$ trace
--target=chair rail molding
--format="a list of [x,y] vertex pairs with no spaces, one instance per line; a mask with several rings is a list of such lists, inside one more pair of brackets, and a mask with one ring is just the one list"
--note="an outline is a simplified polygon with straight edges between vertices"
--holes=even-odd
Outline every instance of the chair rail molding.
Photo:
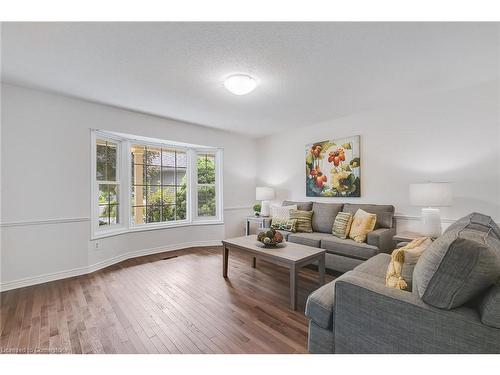
[[232,207],[228,207],[224,208],[224,211],[232,211],[245,210],[249,210],[253,208],[250,206],[230,206]]
[[[397,214],[394,216],[397,220],[414,221],[420,221],[422,217],[418,216],[413,216],[401,214]],[[441,221],[444,223],[452,223],[458,219],[441,218]]]
[[[74,217],[72,218],[56,218],[35,220],[31,220],[11,222],[0,223],[0,227],[15,227],[22,226],[43,225],[58,224],[73,223],[86,222],[90,221],[90,217]],[[394,217],[398,220],[413,221],[420,221],[422,217],[416,216],[400,214],[396,214]],[[224,208],[224,211],[229,211],[248,210],[252,208],[251,206],[232,206]],[[452,223],[458,219],[445,218],[441,218],[442,223]],[[497,225],[500,225],[500,222],[496,221]]]
[[[67,218],[59,218],[37,219],[27,220],[8,222],[4,222],[0,223],[0,227],[13,227],[26,226],[41,225],[60,224],[73,223],[88,222],[91,220],[90,217],[73,217]],[[235,206],[225,207],[223,211],[229,211],[248,210],[252,207],[243,205],[241,206]]]
[[34,220],[30,220],[11,222],[0,223],[0,227],[15,227],[22,226],[43,225],[58,224],[86,222],[90,221],[90,217],[76,217],[72,218],[55,218]]

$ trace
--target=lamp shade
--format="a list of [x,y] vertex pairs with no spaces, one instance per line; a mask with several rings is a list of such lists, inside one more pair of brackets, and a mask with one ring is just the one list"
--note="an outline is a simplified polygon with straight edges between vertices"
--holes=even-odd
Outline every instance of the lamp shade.
[[409,190],[410,204],[414,206],[435,207],[440,207],[451,206],[452,202],[452,195],[451,184],[446,182],[431,182],[429,183],[424,183],[410,184]]
[[275,195],[275,192],[273,188],[269,187],[256,187],[256,200],[258,200],[265,201],[274,199]]

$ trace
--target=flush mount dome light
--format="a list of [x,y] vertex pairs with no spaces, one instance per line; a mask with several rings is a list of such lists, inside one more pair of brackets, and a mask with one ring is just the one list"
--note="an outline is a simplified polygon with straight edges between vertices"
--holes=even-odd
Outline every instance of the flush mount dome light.
[[236,74],[228,77],[224,82],[224,86],[232,93],[236,95],[244,95],[249,93],[255,89],[257,84],[256,80],[250,76],[242,74]]

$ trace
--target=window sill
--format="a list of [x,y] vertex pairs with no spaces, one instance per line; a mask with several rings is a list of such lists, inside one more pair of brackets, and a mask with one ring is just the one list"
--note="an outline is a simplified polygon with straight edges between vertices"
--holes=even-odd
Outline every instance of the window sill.
[[100,231],[96,232],[91,236],[91,240],[95,240],[119,235],[138,232],[175,228],[191,226],[219,225],[224,225],[224,220],[214,219],[212,220],[199,220],[190,222],[188,221],[176,223],[163,224],[155,225],[142,225],[134,227],[126,228],[119,228]]

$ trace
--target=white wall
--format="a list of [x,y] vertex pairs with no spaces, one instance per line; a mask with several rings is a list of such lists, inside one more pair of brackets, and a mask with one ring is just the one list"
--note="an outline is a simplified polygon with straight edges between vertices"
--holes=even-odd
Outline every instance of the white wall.
[[[190,244],[210,244],[223,238],[243,233],[243,219],[253,201],[257,175],[259,184],[277,187],[278,199],[309,200],[305,196],[304,146],[312,142],[357,134],[361,135],[362,197],[349,199],[316,198],[321,201],[343,201],[394,204],[399,217],[398,228],[418,230],[419,208],[410,206],[408,200],[408,183],[431,180],[454,182],[454,206],[442,209],[443,217],[452,220],[473,211],[483,212],[500,221],[500,171],[499,90],[498,81],[440,93],[402,105],[362,113],[309,126],[255,141],[235,134],[133,112],[10,85],[2,85],[1,176],[2,180],[1,283],[5,289],[82,273],[125,258],[163,249],[174,249]],[[224,225],[197,226],[127,234],[99,240],[99,249],[90,239],[90,128],[95,128],[224,148]]]
[[[409,206],[408,185],[413,182],[440,181],[453,181],[454,197],[453,207],[442,208],[442,218],[455,219],[474,211],[485,213],[500,221],[500,155],[499,82],[490,82],[472,87],[434,94],[425,98],[419,98],[405,105],[370,111],[309,126],[280,135],[259,139],[257,144],[258,166],[258,184],[276,186],[278,199],[313,200],[329,202],[344,201],[395,205],[397,214],[404,217],[397,221],[399,228],[418,230],[419,208]],[[305,198],[305,145],[313,142],[359,134],[361,136],[362,188],[361,198]]]
[[[2,141],[1,145],[2,203],[1,281],[4,289],[79,273],[122,259],[127,256],[141,254],[147,251],[179,248],[186,244],[212,244],[228,236],[243,235],[244,218],[255,199],[255,141],[235,134],[177,121],[165,119],[2,83]],[[220,147],[224,148],[224,225],[195,226],[125,234],[99,240],[99,249],[90,239],[90,128],[95,128],[176,141]]]

